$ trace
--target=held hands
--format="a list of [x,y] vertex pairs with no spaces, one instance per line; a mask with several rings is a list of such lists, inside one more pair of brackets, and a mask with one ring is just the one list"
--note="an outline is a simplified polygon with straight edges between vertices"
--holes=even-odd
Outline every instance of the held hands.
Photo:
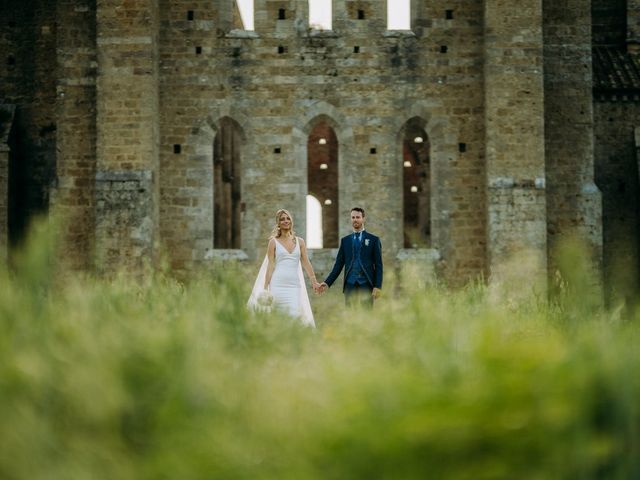
[[316,282],[314,282],[313,287],[315,293],[318,294],[322,294],[328,289],[328,285],[324,282],[320,283]]

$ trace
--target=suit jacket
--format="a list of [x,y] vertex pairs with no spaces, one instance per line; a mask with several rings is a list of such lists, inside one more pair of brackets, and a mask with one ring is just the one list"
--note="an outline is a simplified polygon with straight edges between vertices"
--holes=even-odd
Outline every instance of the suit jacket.
[[[361,242],[360,259],[364,272],[368,282],[372,288],[381,288],[383,279],[383,268],[381,250],[381,243],[378,237],[364,230]],[[340,245],[334,266],[332,270],[325,280],[325,282],[328,286],[332,285],[340,274],[343,268],[345,268],[343,287],[343,291],[346,284],[346,280],[353,266],[355,258],[355,242],[353,232],[341,239]]]

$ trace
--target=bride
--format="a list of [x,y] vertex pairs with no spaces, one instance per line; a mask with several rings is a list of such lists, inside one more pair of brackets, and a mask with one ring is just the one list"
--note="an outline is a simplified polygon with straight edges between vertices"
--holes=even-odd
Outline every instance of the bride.
[[302,271],[303,267],[312,283],[315,292],[321,287],[316,279],[313,268],[308,258],[306,245],[303,239],[295,235],[292,216],[286,209],[281,209],[276,212],[276,223],[268,244],[267,253],[255,283],[248,305],[253,308],[259,308],[271,301],[275,309],[295,318],[299,318],[304,325],[315,326],[314,320]]

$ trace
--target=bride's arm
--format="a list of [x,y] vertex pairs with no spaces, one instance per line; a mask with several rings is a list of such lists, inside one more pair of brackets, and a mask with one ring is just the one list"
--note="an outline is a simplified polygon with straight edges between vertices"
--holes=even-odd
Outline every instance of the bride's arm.
[[265,282],[264,287],[265,291],[269,287],[273,272],[275,268],[275,239],[271,238],[268,245],[267,255],[268,261],[268,265],[265,277]]
[[300,241],[301,261],[302,265],[312,283],[314,290],[316,290],[319,286],[311,263],[308,257],[307,252],[305,241],[302,238],[298,237],[299,243]]

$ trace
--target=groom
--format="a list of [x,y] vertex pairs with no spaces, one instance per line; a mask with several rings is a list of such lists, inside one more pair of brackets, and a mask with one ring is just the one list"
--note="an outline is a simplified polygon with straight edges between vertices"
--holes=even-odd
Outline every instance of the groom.
[[345,267],[343,290],[345,297],[346,304],[350,305],[357,301],[372,306],[374,299],[378,298],[381,291],[383,276],[383,270],[380,239],[368,232],[364,231],[365,213],[361,207],[355,207],[350,211],[353,233],[342,238],[336,260],[333,269],[321,285],[319,291],[323,292],[332,285]]

